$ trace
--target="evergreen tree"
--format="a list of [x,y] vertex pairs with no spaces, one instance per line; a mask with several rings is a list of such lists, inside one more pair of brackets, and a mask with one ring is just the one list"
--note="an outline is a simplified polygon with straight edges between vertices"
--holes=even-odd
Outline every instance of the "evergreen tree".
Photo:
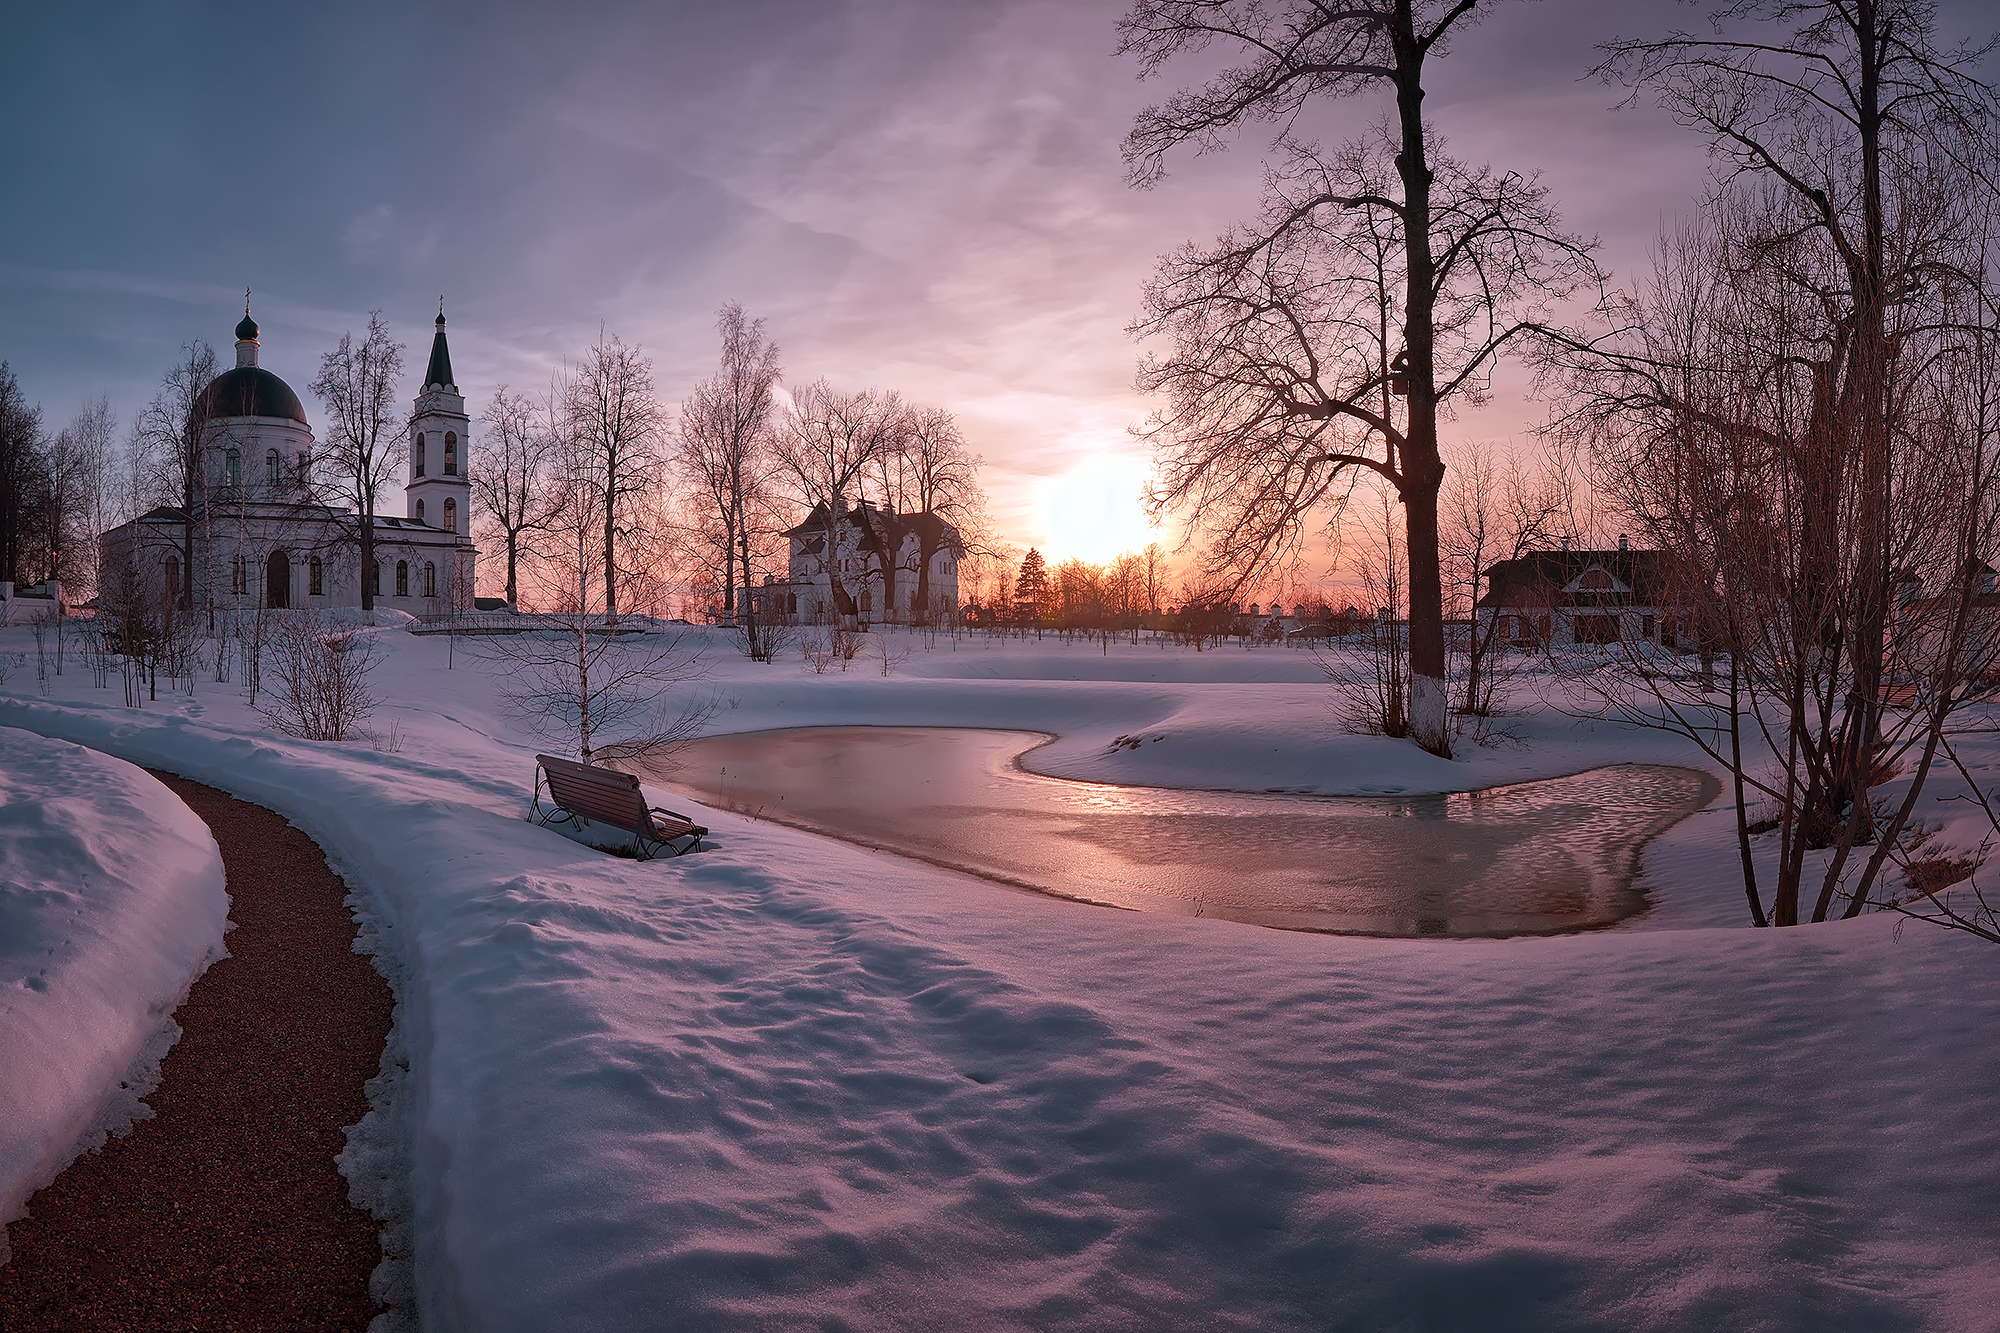
[[1049,580],[1044,559],[1037,549],[1031,548],[1021,563],[1016,583],[1015,604],[1021,620],[1038,623],[1049,599]]

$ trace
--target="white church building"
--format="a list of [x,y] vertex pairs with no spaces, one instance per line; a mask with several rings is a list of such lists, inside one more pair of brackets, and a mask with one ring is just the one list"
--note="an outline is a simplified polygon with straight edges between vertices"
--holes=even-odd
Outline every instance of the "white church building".
[[[334,466],[320,456],[300,398],[280,377],[259,365],[259,328],[247,311],[236,329],[236,365],[211,381],[199,398],[201,467],[194,510],[164,505],[102,535],[100,588],[126,587],[163,605],[218,609],[360,607],[363,577],[372,581],[376,604],[426,618],[472,607],[477,550],[469,540],[471,423],[453,377],[441,310],[423,382],[406,431],[407,452],[404,515],[374,517],[374,567],[363,573],[355,512],[317,499],[313,471]],[[193,607],[187,606],[184,558],[191,562]]]

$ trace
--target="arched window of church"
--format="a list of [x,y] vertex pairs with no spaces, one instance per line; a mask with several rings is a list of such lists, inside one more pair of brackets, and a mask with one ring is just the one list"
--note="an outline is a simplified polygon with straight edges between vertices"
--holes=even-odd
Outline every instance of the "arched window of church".
[[267,485],[274,488],[279,485],[281,467],[280,456],[274,448],[267,451],[265,462],[267,475]]
[[415,437],[413,445],[414,474],[417,478],[426,476],[425,435],[419,432]]
[[225,461],[226,483],[230,488],[235,488],[241,485],[241,451],[232,447],[226,452]]
[[449,476],[457,476],[457,438],[454,432],[447,432],[445,436],[443,474]]
[[302,451],[296,455],[296,470],[295,475],[298,483],[302,488],[308,484],[310,459],[309,453]]
[[371,560],[368,564],[366,574],[369,592],[373,596],[381,596],[380,567],[378,562]]
[[425,503],[423,499],[419,499],[416,503],[415,517],[417,522],[422,523],[425,521]]
[[247,564],[245,558],[239,554],[232,558],[231,567],[231,590],[233,594],[247,594]]
[[399,560],[396,565],[396,576],[395,580],[396,596],[405,597],[409,596],[408,587],[408,565],[406,561]]
[[309,583],[308,594],[315,596],[323,595],[323,568],[321,559],[315,555],[310,558],[309,565]]
[[443,527],[446,532],[456,533],[456,508],[455,499],[448,498],[444,501],[443,510]]
[[434,562],[426,561],[423,570],[423,595],[428,598],[436,596],[435,566]]
[[178,555],[170,553],[166,557],[163,565],[165,598],[170,606],[176,606],[180,603],[181,581],[181,563]]

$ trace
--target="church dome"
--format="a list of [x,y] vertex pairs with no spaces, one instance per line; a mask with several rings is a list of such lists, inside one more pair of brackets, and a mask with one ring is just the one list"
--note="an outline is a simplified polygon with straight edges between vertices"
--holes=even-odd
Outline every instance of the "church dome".
[[200,413],[207,419],[254,417],[289,419],[309,426],[301,401],[293,390],[279,377],[270,371],[254,366],[239,366],[216,377],[202,393],[199,402]]
[[258,326],[246,310],[243,320],[236,326],[235,333],[236,339],[240,341],[254,341],[258,338],[259,332]]

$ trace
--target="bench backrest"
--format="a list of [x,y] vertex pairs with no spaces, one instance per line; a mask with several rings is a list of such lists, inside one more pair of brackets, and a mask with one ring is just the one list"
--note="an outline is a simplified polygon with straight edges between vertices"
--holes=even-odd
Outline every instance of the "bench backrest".
[[632,832],[646,833],[652,831],[652,822],[636,777],[627,773],[595,767],[548,755],[536,755],[537,760],[547,777],[551,794],[557,804],[574,814]]

